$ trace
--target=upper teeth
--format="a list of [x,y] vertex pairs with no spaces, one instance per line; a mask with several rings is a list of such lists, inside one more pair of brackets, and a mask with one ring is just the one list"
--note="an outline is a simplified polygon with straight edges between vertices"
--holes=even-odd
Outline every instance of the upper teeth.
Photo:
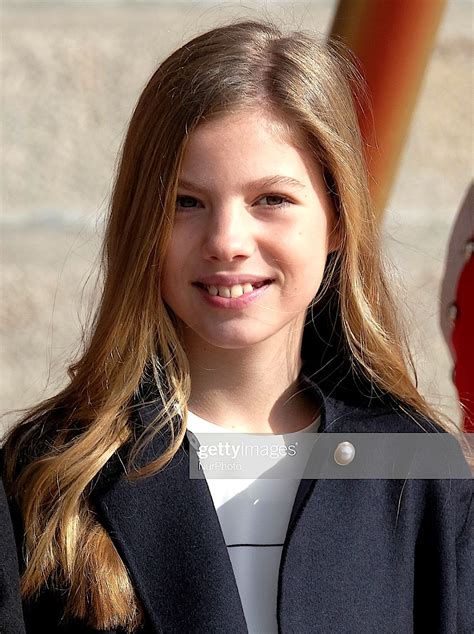
[[229,287],[223,286],[216,286],[212,285],[206,286],[208,293],[215,296],[218,295],[222,297],[230,298],[239,297],[245,293],[249,293],[255,289],[251,283],[246,283],[242,285],[240,284],[233,285]]

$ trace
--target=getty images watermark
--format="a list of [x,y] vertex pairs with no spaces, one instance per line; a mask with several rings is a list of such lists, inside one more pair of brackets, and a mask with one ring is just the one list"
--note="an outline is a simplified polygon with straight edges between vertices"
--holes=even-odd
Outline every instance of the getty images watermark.
[[295,479],[307,478],[312,479],[464,479],[473,477],[464,456],[474,455],[474,434],[461,434],[461,443],[449,433],[329,433],[299,432],[283,435],[240,433],[193,433],[188,430],[190,467],[190,478]]

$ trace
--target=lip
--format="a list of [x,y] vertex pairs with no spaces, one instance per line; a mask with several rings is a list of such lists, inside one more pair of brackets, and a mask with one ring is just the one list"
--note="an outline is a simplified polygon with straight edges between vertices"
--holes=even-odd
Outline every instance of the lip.
[[194,281],[193,284],[200,283],[205,285],[226,286],[230,286],[238,284],[243,284],[247,282],[252,284],[269,280],[274,281],[275,278],[262,276],[240,274],[238,275],[216,275],[203,277]]
[[216,296],[210,295],[206,289],[194,283],[195,287],[207,303],[216,308],[227,309],[239,309],[244,308],[249,305],[265,293],[272,284],[274,282],[270,281],[271,282],[259,288],[255,289],[250,293],[244,294],[239,297],[233,298],[224,298],[217,295]]

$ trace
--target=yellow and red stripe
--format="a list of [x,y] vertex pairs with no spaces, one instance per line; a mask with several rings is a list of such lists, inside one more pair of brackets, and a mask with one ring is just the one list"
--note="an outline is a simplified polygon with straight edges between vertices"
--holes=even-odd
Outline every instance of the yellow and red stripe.
[[340,0],[329,35],[342,38],[359,60],[369,91],[373,113],[360,113],[360,123],[366,144],[373,200],[378,214],[382,216],[394,178],[426,67],[429,59],[445,5],[447,0]]

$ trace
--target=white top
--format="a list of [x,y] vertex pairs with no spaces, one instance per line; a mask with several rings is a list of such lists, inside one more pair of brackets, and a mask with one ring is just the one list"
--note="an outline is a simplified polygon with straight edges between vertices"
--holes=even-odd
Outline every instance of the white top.
[[[257,477],[245,478],[239,476],[230,478],[213,476],[211,471],[204,471],[207,482],[217,513],[228,550],[241,600],[248,628],[250,634],[277,634],[277,594],[279,569],[282,550],[295,497],[314,439],[310,436],[300,437],[300,454],[288,451],[290,446],[298,448],[298,435],[317,431],[320,421],[319,417],[304,429],[288,434],[247,434],[211,423],[189,411],[187,429],[195,435],[201,446],[210,444],[216,440],[205,434],[239,434],[236,444],[248,443],[253,446],[257,437],[260,446],[281,447],[278,457],[262,457],[260,452],[257,458],[252,458],[251,464],[258,472]],[[272,475],[280,471],[281,467],[291,465],[290,477],[276,479],[262,478],[262,474],[273,468]],[[224,442],[232,439],[227,435]]]

